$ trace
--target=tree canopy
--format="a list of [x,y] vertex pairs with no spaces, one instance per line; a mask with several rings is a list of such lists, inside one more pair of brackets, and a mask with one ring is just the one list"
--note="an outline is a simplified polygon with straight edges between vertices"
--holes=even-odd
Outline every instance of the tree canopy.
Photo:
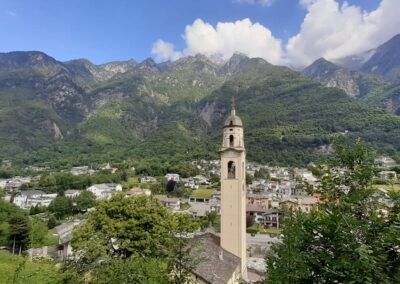
[[272,252],[267,257],[268,274],[266,283],[400,283],[400,277],[400,217],[399,196],[392,196],[389,204],[380,202],[370,185],[375,171],[372,152],[359,141],[353,146],[336,145],[336,157],[330,163],[319,168],[321,185],[313,190],[320,193],[324,203],[319,205],[318,209],[308,214],[299,212],[289,212],[284,224],[284,236],[283,243],[274,247]]
[[[193,222],[190,216],[174,214],[164,207],[156,198],[144,196],[127,197],[123,194],[116,194],[109,200],[100,201],[97,205],[95,210],[89,213],[86,223],[75,229],[73,234],[72,245],[77,257],[70,261],[67,266],[78,274],[82,280],[83,275],[92,275],[92,283],[106,283],[103,279],[126,279],[119,283],[161,283],[165,280],[171,281],[170,271],[189,265],[187,242],[182,236],[197,229],[197,224]],[[181,269],[181,273],[175,278],[184,279],[186,271]],[[145,279],[154,279],[154,282],[146,282]],[[143,264],[150,265],[146,268]],[[128,269],[120,269],[124,266]]]

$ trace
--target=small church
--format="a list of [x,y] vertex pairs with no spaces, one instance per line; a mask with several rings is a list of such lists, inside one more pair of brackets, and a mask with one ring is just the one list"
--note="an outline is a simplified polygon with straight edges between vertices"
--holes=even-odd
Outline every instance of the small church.
[[243,124],[239,116],[236,114],[234,97],[232,100],[232,106],[230,114],[226,119],[223,128],[223,137],[222,146],[220,150],[221,162],[221,174],[220,178],[221,188],[221,231],[220,236],[209,234],[197,237],[198,241],[201,245],[193,247],[192,254],[194,257],[205,259],[196,266],[193,272],[197,283],[210,283],[215,284],[238,283],[242,279],[248,280],[246,253],[246,153],[244,143]]

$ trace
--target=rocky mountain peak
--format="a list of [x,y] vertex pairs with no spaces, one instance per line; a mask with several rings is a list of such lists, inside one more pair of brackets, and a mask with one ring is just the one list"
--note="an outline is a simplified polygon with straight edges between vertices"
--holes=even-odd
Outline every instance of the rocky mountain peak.
[[306,75],[313,78],[314,79],[323,79],[329,76],[331,76],[336,72],[342,68],[329,61],[323,58],[320,58],[315,61],[309,66],[304,69],[303,72]]
[[227,74],[231,74],[235,73],[241,69],[241,67],[249,63],[250,62],[250,58],[247,56],[243,54],[239,53],[234,53],[230,59],[222,66],[221,71],[222,73]]
[[42,52],[36,51],[14,51],[16,52],[0,53],[0,72],[7,72],[12,70],[25,68],[36,71],[42,73],[46,73],[53,74],[60,71],[63,67],[53,58]]
[[381,76],[386,79],[393,81],[400,81],[400,34],[398,34],[385,43],[378,47],[372,57],[364,64],[361,66],[360,70],[367,73],[376,74]]

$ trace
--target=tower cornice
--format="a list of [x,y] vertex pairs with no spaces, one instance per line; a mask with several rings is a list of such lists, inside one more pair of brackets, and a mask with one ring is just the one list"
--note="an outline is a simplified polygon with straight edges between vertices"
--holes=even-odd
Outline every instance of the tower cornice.
[[219,151],[219,153],[225,152],[230,150],[241,153],[246,151],[245,150],[244,148],[239,148],[227,147],[223,147],[225,148],[221,148]]

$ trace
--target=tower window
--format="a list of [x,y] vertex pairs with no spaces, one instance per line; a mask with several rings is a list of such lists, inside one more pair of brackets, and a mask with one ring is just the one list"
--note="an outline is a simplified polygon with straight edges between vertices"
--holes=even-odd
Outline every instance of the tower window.
[[230,124],[228,125],[233,126],[233,122],[234,121],[230,120]]
[[235,173],[236,167],[234,162],[233,161],[229,161],[228,164],[228,179],[234,179],[235,177]]
[[231,135],[229,137],[229,146],[232,147],[234,146],[234,137],[235,136]]

